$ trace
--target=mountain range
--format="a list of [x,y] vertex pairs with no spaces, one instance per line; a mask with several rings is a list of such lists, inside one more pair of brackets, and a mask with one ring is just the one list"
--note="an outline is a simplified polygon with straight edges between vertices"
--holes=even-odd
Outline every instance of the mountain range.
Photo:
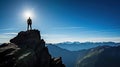
[[17,36],[10,40],[10,43],[5,43],[1,45],[0,46],[0,67],[120,67],[120,43],[108,42],[95,42],[97,43],[89,42],[82,43],[78,42],[66,42],[54,44],[46,44],[44,40],[42,39],[41,38],[40,31],[36,30],[29,30],[27,31],[23,31],[19,32]]
[[78,42],[62,42],[64,43],[60,43],[52,44],[57,46],[58,46],[58,47],[72,51],[79,51],[80,50],[93,48],[99,46],[109,45],[110,46],[116,46],[120,45],[120,43],[110,42],[86,42],[82,43]]
[[[70,43],[72,42],[64,42],[66,43],[52,44],[47,44],[48,49],[50,53],[53,57],[61,56],[63,58],[63,62],[66,66],[67,67],[96,67],[100,66],[98,64],[97,66],[98,62],[100,62],[98,63],[104,63],[101,65],[101,67],[108,67],[104,65],[104,64],[105,61],[106,64],[110,64],[108,63],[112,64],[110,63],[113,62],[115,62],[116,59],[118,58],[118,59],[113,65],[118,64],[116,63],[120,60],[119,58],[120,48],[119,43],[109,42],[105,42],[93,43],[89,42],[83,43],[82,44],[78,42]],[[108,62],[110,60],[106,57],[104,56],[107,56],[112,59],[111,61],[112,62]],[[76,52],[75,48],[76,46],[78,46],[79,50],[78,48]],[[107,59],[103,62],[103,60],[101,62],[101,59],[102,59]],[[73,48],[75,49],[70,50],[72,49],[68,49],[69,46],[69,48]],[[87,47],[88,44],[91,47]],[[111,57],[112,54],[113,54],[115,55]],[[83,48],[85,49],[81,49],[81,47]],[[103,55],[100,54],[105,54]],[[99,59],[96,58],[100,58],[100,59]],[[92,61],[91,59],[92,57]],[[112,67],[114,66],[110,66]],[[118,67],[117,65],[116,67]],[[112,52],[114,53],[111,53]]]

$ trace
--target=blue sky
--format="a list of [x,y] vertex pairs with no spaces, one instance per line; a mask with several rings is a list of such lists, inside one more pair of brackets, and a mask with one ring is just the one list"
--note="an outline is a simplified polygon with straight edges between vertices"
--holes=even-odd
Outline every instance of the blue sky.
[[6,42],[10,41],[8,40],[10,39],[17,35],[17,33],[21,31],[25,31],[26,29],[27,24],[26,23],[26,19],[24,16],[24,12],[27,11],[32,11],[34,16],[32,19],[33,21],[33,27],[34,29],[38,29],[41,31],[42,37],[46,42],[53,43],[68,41],[77,41],[84,42],[89,41],[96,42],[109,41],[120,42],[120,1],[118,0],[0,0],[0,41],[1,43]]

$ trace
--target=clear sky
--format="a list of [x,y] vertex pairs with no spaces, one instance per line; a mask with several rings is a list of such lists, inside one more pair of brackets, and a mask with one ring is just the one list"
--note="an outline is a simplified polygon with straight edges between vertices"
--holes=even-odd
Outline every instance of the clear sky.
[[17,35],[17,33],[21,31],[25,31],[27,26],[26,22],[26,18],[24,17],[24,13],[28,11],[33,12],[31,13],[35,16],[32,16],[33,23],[33,27],[34,29],[38,29],[41,31],[42,37],[46,42],[53,43],[68,41],[77,41],[84,42],[89,41],[96,42],[109,41],[120,42],[120,1],[118,0],[0,0],[0,42],[9,42],[7,41]]

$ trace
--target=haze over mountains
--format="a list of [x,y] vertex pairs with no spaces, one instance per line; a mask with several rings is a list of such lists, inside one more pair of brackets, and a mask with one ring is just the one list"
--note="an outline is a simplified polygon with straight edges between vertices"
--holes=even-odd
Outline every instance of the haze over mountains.
[[86,42],[82,43],[78,42],[64,42],[62,43],[52,44],[57,46],[58,46],[58,47],[72,51],[77,51],[85,49],[89,49],[94,47],[107,45],[112,46],[116,46],[120,45],[120,43],[110,42]]
[[[106,50],[108,48],[110,48],[113,53],[119,53],[119,51],[115,52],[115,47],[119,47],[120,45],[120,43],[108,42],[100,42],[96,43],[88,42],[84,43],[74,42],[63,42],[65,43],[51,44],[47,44],[49,51],[52,55],[53,56],[55,57],[60,56],[63,58],[63,62],[66,66],[67,67],[81,67],[81,65],[84,65],[85,64],[84,61],[89,64],[91,61],[86,61],[87,59],[85,58],[89,56],[90,58],[95,56],[98,57],[99,55],[100,54]],[[113,56],[113,59],[115,59],[115,57],[118,57],[118,55],[114,55],[116,56]],[[108,51],[104,54],[106,54],[110,51]],[[98,51],[100,51],[103,50],[101,53]],[[89,65],[88,65],[85,66],[87,67],[89,67]],[[95,60],[96,60],[96,58],[92,59]],[[83,61],[81,64],[80,61]],[[98,62],[94,62],[92,63],[97,63]],[[119,48],[116,49],[120,50]],[[95,55],[98,54],[98,56]],[[103,56],[99,57],[102,58],[102,57]],[[106,61],[105,61],[106,63],[108,62]],[[82,66],[82,67],[86,67],[84,66]],[[104,59],[106,59],[105,57]],[[98,59],[97,61],[99,61]],[[94,64],[90,64],[92,65]],[[104,63],[103,66],[104,67]],[[95,65],[94,67],[96,67]],[[94,55],[91,55],[92,54]],[[108,56],[109,58],[109,55]],[[84,58],[86,59],[83,59]]]

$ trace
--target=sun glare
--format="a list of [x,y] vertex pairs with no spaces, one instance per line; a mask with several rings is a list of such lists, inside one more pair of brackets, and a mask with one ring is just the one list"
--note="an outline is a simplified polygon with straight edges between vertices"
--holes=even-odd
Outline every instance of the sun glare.
[[34,16],[32,11],[25,11],[24,14],[24,16],[26,19],[30,17],[33,18]]

